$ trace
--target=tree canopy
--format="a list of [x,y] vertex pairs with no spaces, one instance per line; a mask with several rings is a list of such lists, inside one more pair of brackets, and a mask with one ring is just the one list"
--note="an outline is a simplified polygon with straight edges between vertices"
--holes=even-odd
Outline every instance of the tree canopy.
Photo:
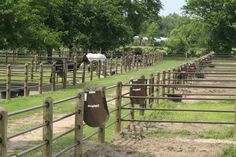
[[232,50],[233,46],[235,46],[236,40],[236,0],[188,0],[186,5],[184,7],[185,13],[189,15],[190,15],[191,18],[200,20],[205,23],[208,28],[209,32],[210,31],[209,35],[210,37],[208,41],[209,47],[209,49],[214,51],[218,53],[230,53]]
[[158,18],[158,14],[161,7],[161,2],[157,0],[106,0],[44,0],[7,0],[0,2],[0,15],[1,19],[0,28],[0,49],[12,49],[23,48],[35,50],[48,50],[49,53],[53,49],[63,47],[63,48],[76,49],[81,48],[85,50],[104,50],[113,49],[117,47],[122,46],[130,42],[133,36],[140,33],[142,24],[147,20],[151,19],[154,20]]

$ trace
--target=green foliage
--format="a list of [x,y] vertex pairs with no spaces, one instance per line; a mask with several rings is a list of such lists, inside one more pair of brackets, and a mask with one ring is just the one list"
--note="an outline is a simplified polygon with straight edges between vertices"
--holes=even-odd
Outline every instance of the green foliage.
[[169,39],[167,42],[167,47],[173,52],[184,52],[188,51],[196,54],[200,54],[205,52],[208,50],[206,50],[208,46],[208,40],[209,34],[205,24],[199,21],[195,20],[189,20],[189,21],[184,24],[183,24],[176,28],[171,31],[168,37]]
[[122,6],[123,13],[125,14],[126,20],[129,26],[130,25],[132,27],[134,34],[135,35],[139,35],[141,32],[143,23],[148,20],[155,21],[160,17],[158,15],[162,5],[160,1],[161,0],[122,0],[118,0],[120,5],[121,6]]
[[118,0],[116,1],[110,0],[47,0],[27,1],[29,0],[6,0],[0,3],[0,15],[1,19],[0,30],[0,49],[11,49],[24,48],[36,50],[42,49],[51,53],[53,49],[57,49],[61,47],[65,47],[71,49],[78,48],[98,50],[105,50],[112,49],[123,46],[131,41],[133,35],[140,32],[141,25],[145,20],[157,18],[161,5],[160,0],[133,0]]
[[235,28],[236,20],[236,12],[235,14],[236,6],[236,1],[234,0],[188,0],[186,6],[184,6],[184,11],[188,14],[193,18],[199,19],[205,23],[209,29],[209,37],[210,37],[208,41],[210,50],[212,50],[219,53],[229,53],[232,51],[232,47],[235,46],[236,36],[236,26]]
[[160,26],[161,30],[160,34],[162,35],[160,36],[168,36],[169,33],[174,29],[187,22],[188,20],[189,22],[189,18],[184,16],[181,16],[175,13],[165,16],[161,17]]

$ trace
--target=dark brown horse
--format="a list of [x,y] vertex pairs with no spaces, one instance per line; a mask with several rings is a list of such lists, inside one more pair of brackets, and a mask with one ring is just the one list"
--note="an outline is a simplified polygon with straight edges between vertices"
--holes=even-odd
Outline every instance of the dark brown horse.
[[[58,59],[57,61],[56,59],[55,65],[56,65],[54,73],[55,71],[56,75],[61,77],[62,79],[65,74],[64,67],[66,63],[67,67],[67,72],[74,71],[74,62],[76,61],[68,60]],[[78,70],[83,62],[83,64],[88,64],[90,63],[86,55],[85,53],[85,55],[76,57],[77,65],[77,69],[75,70]],[[53,70],[51,73],[50,79],[50,83],[52,82]]]

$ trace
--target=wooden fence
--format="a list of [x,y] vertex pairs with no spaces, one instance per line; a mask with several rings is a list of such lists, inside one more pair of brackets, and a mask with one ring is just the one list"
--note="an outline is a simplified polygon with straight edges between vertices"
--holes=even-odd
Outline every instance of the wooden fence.
[[[20,96],[28,96],[32,90],[33,94],[41,94],[45,91],[54,91],[61,88],[65,88],[69,85],[74,85],[95,79],[95,73],[98,79],[112,75],[117,74],[121,74],[133,70],[137,70],[160,62],[163,58],[163,53],[152,54],[146,55],[142,58],[142,62],[137,62],[135,55],[128,63],[127,58],[112,58],[108,59],[104,62],[99,62],[95,70],[92,64],[90,65],[91,69],[89,73],[84,65],[81,69],[77,69],[78,62],[75,58],[73,63],[67,64],[65,63],[61,70],[62,78],[58,77],[58,72],[55,71],[62,65],[50,64],[45,64],[32,61],[30,64],[20,65],[0,65],[0,90],[2,97],[8,100],[18,94]],[[68,66],[73,67],[73,69],[69,69]]]
[[[236,86],[198,85],[191,85],[187,84],[187,80],[194,81],[190,64],[185,64],[181,66],[165,72],[158,72],[155,74],[151,74],[147,80],[147,84],[134,84],[118,82],[117,84],[106,88],[106,90],[115,90],[115,95],[111,98],[107,100],[107,103],[115,102],[115,109],[111,110],[110,115],[115,115],[115,120],[106,124],[106,125],[100,127],[89,135],[85,136],[83,130],[85,126],[83,123],[84,93],[80,92],[75,96],[54,102],[52,98],[46,98],[44,102],[40,105],[14,112],[9,113],[3,108],[0,109],[0,157],[12,156],[19,157],[42,148],[43,157],[59,156],[73,149],[75,157],[82,157],[83,142],[98,134],[98,142],[103,143],[105,140],[105,130],[113,125],[116,136],[120,136],[122,122],[148,122],[171,123],[187,123],[210,124],[231,124],[236,126],[236,121],[232,122],[202,122],[190,121],[152,120],[135,119],[134,114],[135,111],[142,111],[141,114],[145,114],[145,111],[155,111],[178,112],[204,112],[231,113],[236,115],[236,110],[195,110],[159,108],[158,109],[151,107],[155,104],[160,100],[224,100],[235,101],[235,97],[231,98],[229,94],[227,98],[193,98],[170,96],[166,96],[169,94],[176,94],[177,90],[176,88],[211,88],[232,89],[236,89]],[[8,135],[8,118],[14,116],[36,110],[42,110],[43,118],[43,123],[39,125],[12,135]],[[29,132],[39,129],[39,128],[43,128],[43,140],[39,144],[15,154],[9,154],[7,146],[10,139],[17,137]],[[74,115],[74,127],[62,134],[53,137],[53,123],[63,120]],[[60,104],[68,102],[72,100],[76,101],[75,109],[73,112],[53,120],[53,108]],[[54,142],[72,132],[74,132],[75,139],[73,144],[63,149],[55,154],[53,154],[52,146]],[[148,87],[148,96],[143,97],[141,96],[131,96],[129,92],[125,92],[124,88],[137,85]],[[139,99],[145,99],[148,103],[147,107],[137,108],[130,102],[124,100],[133,98]],[[195,63],[199,63],[198,66],[203,66],[208,67],[211,63],[211,57],[209,60],[209,56],[205,56],[195,61]],[[176,72],[177,68],[181,68],[186,70]],[[184,74],[185,78],[178,78],[178,76]],[[125,110],[132,111],[124,115]],[[130,116],[130,120],[126,118]],[[201,73],[202,71],[206,68],[202,68]]]
[[[224,67],[231,67],[235,68],[236,64],[224,63],[218,64],[213,64],[212,61],[213,57],[205,56],[204,57],[194,61],[195,68],[192,63],[182,65],[171,70],[165,71],[150,76],[155,76],[154,81],[149,79],[148,84],[123,84],[122,87],[131,87],[136,86],[149,88],[149,92],[148,96],[138,96],[136,95],[122,96],[122,99],[142,99],[149,100],[149,104],[152,104],[154,100],[158,101],[163,100],[170,100],[175,101],[190,100],[219,101],[232,101],[236,103],[235,93],[236,87],[235,85],[236,81],[236,71],[234,72],[218,72],[218,68],[224,68],[224,71],[228,71]],[[136,106],[132,105],[128,107],[121,108],[121,112],[127,110],[131,112],[132,116],[127,119],[120,118],[120,122],[136,122],[143,123],[141,122],[150,123],[172,123],[170,124],[179,123],[208,124],[229,125],[235,125],[234,134],[236,141],[236,119],[234,118],[230,121],[196,121],[186,120],[156,119],[148,120],[142,119],[138,119],[134,117],[134,111],[141,111],[142,115],[147,111],[177,112],[192,112],[201,114],[202,113],[224,113],[233,114],[236,118],[236,110],[220,110],[208,109],[210,110],[197,109],[163,108],[152,108],[152,105],[147,105],[150,107],[135,107]],[[224,89],[228,91],[228,94],[220,91],[215,93],[208,93],[204,92],[198,93],[193,93],[191,89],[205,89],[203,90],[212,89]],[[214,82],[227,83],[235,83],[232,85],[220,85]],[[214,75],[214,79],[202,79],[202,76],[206,76],[210,78]],[[209,85],[203,84],[201,82],[209,82],[214,83]],[[199,83],[197,85],[192,84],[194,81]],[[162,79],[160,77],[162,74]]]

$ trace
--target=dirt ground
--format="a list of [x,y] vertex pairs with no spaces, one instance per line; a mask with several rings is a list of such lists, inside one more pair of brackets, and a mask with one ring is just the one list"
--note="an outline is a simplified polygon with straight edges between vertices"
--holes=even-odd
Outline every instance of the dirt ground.
[[[222,140],[204,139],[200,139],[192,137],[149,137],[141,139],[135,138],[130,138],[126,139],[124,138],[116,140],[111,144],[101,144],[87,143],[83,145],[84,153],[84,157],[211,157],[216,155],[222,151],[223,149],[232,144],[236,144],[236,143],[232,141]],[[61,156],[62,157],[73,157],[73,151],[70,152]]]

